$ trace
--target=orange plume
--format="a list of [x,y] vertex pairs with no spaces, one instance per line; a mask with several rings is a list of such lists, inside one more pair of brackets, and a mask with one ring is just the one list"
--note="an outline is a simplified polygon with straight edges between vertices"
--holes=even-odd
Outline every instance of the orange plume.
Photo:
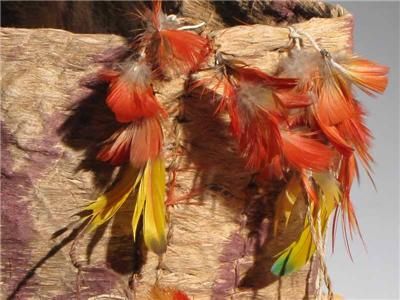
[[146,117],[152,117],[158,114],[165,114],[165,112],[155,97],[151,84],[151,70],[145,63],[141,62],[139,63],[133,63],[122,72],[103,70],[100,75],[102,78],[110,83],[108,96],[107,97],[107,104],[114,113],[118,122],[125,123],[130,122],[139,118]]
[[206,59],[210,53],[211,49],[209,40],[193,32],[179,30],[179,23],[175,20],[169,19],[163,13],[161,7],[161,1],[153,1],[153,8],[151,20],[149,27],[148,32],[143,35],[143,42],[146,46],[146,57],[153,65],[160,75],[169,76],[174,76],[182,74],[187,74],[197,69]]
[[[223,69],[222,77],[216,86],[223,85],[222,96],[217,111],[227,111],[230,117],[232,135],[237,139],[240,151],[245,160],[248,168],[266,174],[282,174],[285,163],[298,169],[325,170],[329,168],[333,157],[333,151],[323,144],[313,139],[304,137],[300,133],[292,134],[284,130],[286,120],[283,116],[287,113],[287,107],[305,107],[311,104],[307,95],[295,92],[292,88],[297,84],[297,79],[287,78],[281,78],[270,76],[258,69],[240,65],[240,62],[225,60],[222,56],[217,54],[217,60]],[[282,157],[286,158],[283,162]]]
[[310,169],[316,171],[320,171],[327,170],[331,166],[334,153],[328,146],[323,144],[312,138],[306,137],[304,136],[308,134],[304,134],[297,132],[281,131],[282,135],[282,151],[287,161],[293,166],[300,170],[305,169]]
[[326,72],[321,74],[321,76],[315,83],[318,100],[315,104],[315,113],[320,121],[327,125],[335,125],[352,116],[353,111],[352,96],[350,86],[347,81],[327,67]]
[[147,161],[155,159],[159,154],[162,148],[163,140],[163,134],[159,119],[155,117],[136,121],[123,128],[118,131],[105,142],[105,144],[98,154],[97,158],[103,161],[108,161],[114,165],[118,165],[130,160],[131,164],[136,167],[141,167],[145,165]]
[[355,113],[352,118],[344,121],[337,126],[339,132],[347,141],[353,145],[367,172],[370,173],[371,169],[370,165],[373,160],[369,150],[371,143],[372,136],[370,131],[365,124],[364,119],[365,113],[359,103],[355,101]]
[[337,59],[338,62],[334,64],[337,69],[349,80],[357,86],[366,93],[370,95],[374,93],[383,93],[387,87],[388,81],[387,74],[389,69],[385,66],[379,65],[373,62],[353,55],[354,56],[344,56]]

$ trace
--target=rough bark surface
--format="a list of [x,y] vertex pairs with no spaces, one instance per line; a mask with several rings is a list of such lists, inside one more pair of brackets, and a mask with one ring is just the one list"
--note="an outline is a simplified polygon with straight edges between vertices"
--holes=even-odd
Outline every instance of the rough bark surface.
[[[11,1],[2,3],[1,25],[5,27],[41,28],[47,27],[67,30],[76,33],[111,33],[128,37],[139,25],[132,12],[144,5],[150,6],[152,1],[29,1]],[[315,17],[322,18],[332,18],[344,16],[346,12],[341,6],[320,1],[296,0],[275,1],[271,0],[233,0],[225,1],[217,0],[213,1],[205,0],[186,0],[180,1],[170,0],[163,3],[164,9],[168,14],[179,14],[186,17],[207,22],[208,26],[214,29],[237,25],[248,24],[286,25],[305,21]]]
[[[214,117],[214,104],[184,92],[184,77],[155,85],[158,98],[168,108],[170,118],[164,122],[166,140],[165,145],[168,171],[179,165],[174,194],[176,198],[192,193],[188,200],[169,208],[169,245],[158,270],[159,259],[153,253],[146,253],[141,241],[133,243],[130,228],[132,201],[126,204],[113,220],[93,234],[82,237],[76,247],[75,255],[84,267],[78,275],[69,258],[70,244],[77,234],[77,230],[62,229],[73,220],[72,216],[93,200],[111,184],[118,171],[94,159],[99,143],[109,136],[118,126],[104,103],[106,88],[93,82],[90,77],[101,65],[94,63],[93,56],[111,48],[123,45],[123,38],[114,35],[90,34],[76,34],[56,29],[22,29],[2,28],[1,33],[2,93],[1,97],[2,163],[1,274],[2,298],[39,299],[89,299],[111,299],[115,297],[145,299],[149,288],[158,279],[159,284],[177,287],[195,299],[295,299],[312,298],[315,284],[315,267],[307,266],[299,272],[280,279],[269,272],[275,254],[291,242],[300,228],[303,210],[298,208],[298,218],[291,225],[288,231],[276,239],[272,239],[270,222],[273,215],[274,200],[282,185],[275,182],[255,184],[236,151],[230,136],[226,119]],[[288,28],[254,25],[217,30],[212,33],[221,50],[234,54],[251,65],[255,65],[271,73],[276,72],[280,59],[287,54],[284,50],[288,42]],[[352,19],[350,15],[328,19],[315,19],[295,25],[312,34],[321,45],[331,51],[352,49]],[[128,281],[134,292],[128,288]]]

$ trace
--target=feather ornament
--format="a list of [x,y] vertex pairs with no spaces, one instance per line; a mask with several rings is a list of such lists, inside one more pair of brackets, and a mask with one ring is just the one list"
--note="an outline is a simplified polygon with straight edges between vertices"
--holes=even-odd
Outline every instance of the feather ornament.
[[304,168],[319,171],[328,169],[334,154],[331,149],[314,138],[309,138],[310,132],[294,131],[288,128],[285,116],[289,107],[305,107],[311,104],[306,94],[297,93],[292,90],[297,85],[297,80],[292,78],[280,78],[271,76],[256,68],[246,66],[236,61],[225,59],[221,54],[217,54],[217,60],[220,70],[217,87],[222,86],[222,93],[217,112],[225,111],[229,114],[232,135],[237,139],[240,151],[247,163],[248,168],[264,174],[268,173],[278,175],[285,171],[287,165],[300,170]]
[[[335,54],[334,58],[327,52],[321,51],[322,56],[307,53],[295,52],[294,57],[305,56],[299,61],[310,60],[309,67],[304,69],[297,88],[301,92],[308,93],[313,100],[313,105],[306,109],[303,118],[296,116],[296,120],[307,120],[303,125],[316,126],[340,154],[337,173],[338,179],[326,173],[312,173],[311,179],[303,172],[302,179],[303,186],[309,197],[314,216],[317,210],[320,209],[322,231],[325,232],[327,220],[334,209],[339,209],[342,213],[342,223],[346,246],[349,252],[348,231],[351,235],[356,229],[361,236],[353,204],[350,198],[350,191],[353,180],[358,176],[358,169],[355,154],[359,156],[368,174],[370,175],[372,158],[369,152],[371,140],[371,134],[364,122],[365,113],[360,103],[354,99],[352,85],[356,86],[369,95],[383,92],[387,84],[387,68],[353,55]],[[302,267],[316,250],[311,234],[309,222],[306,218],[303,231],[298,239],[282,252],[272,268],[272,272],[276,275],[285,275]],[[283,76],[293,76],[300,75],[301,68],[296,65],[296,61],[290,60],[294,63],[286,62],[286,70],[284,66]],[[334,236],[337,222],[337,213],[334,214],[333,231]],[[312,113],[306,115],[307,111]]]
[[[281,67],[283,76],[295,76],[300,75],[303,69],[303,74],[297,88],[304,92],[311,94],[314,103],[309,110],[310,111],[308,124],[316,124],[316,129],[320,129],[327,139],[341,155],[339,159],[341,167],[341,182],[345,191],[349,191],[352,180],[348,178],[358,173],[357,162],[354,155],[357,154],[371,180],[371,164],[373,160],[369,152],[372,136],[364,121],[365,113],[360,103],[354,99],[352,85],[356,86],[369,95],[384,92],[387,85],[387,76],[388,68],[352,54],[344,53],[338,53],[330,54],[322,49],[321,54],[302,51],[294,51],[293,56],[284,62]],[[353,211],[348,211],[352,224],[356,223]],[[351,201],[344,205],[345,210],[352,210]],[[302,63],[307,63],[307,67],[301,67]]]

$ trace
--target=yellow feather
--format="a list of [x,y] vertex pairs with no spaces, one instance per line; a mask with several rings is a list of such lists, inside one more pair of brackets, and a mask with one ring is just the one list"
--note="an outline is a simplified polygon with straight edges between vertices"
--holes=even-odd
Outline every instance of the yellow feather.
[[[298,270],[307,263],[316,250],[316,247],[313,240],[310,228],[310,224],[308,218],[305,218],[304,224],[304,228],[297,241],[294,242],[279,254],[280,256],[273,265],[271,270],[275,275],[282,276]],[[313,173],[312,176],[319,188],[319,196],[321,228],[321,233],[324,234],[326,229],[329,218],[332,212],[339,202],[341,195],[339,184],[333,175],[326,173]],[[314,223],[314,227],[317,228],[318,224],[315,220]],[[313,207],[312,207],[312,214],[314,209]]]
[[165,198],[165,169],[163,159],[160,157],[153,161],[148,161],[144,170],[140,183],[132,224],[133,231],[135,236],[137,225],[141,214],[144,208],[143,230],[145,245],[151,250],[158,254],[162,254],[166,249],[166,233],[165,229],[166,225],[165,214],[165,206],[164,202]]
[[274,227],[274,235],[276,236],[278,228],[279,221],[284,217],[285,221],[285,228],[289,221],[292,210],[297,200],[301,196],[302,190],[302,186],[301,188],[300,180],[296,174],[294,174],[283,190],[279,195],[276,202],[275,206]]
[[91,218],[89,225],[88,230],[91,231],[103,224],[111,218],[112,218],[128,197],[131,194],[138,182],[137,180],[138,176],[138,170],[129,165],[123,172],[121,179],[108,191],[99,197],[98,197],[96,201],[87,206],[84,210],[93,212],[88,216]]
[[319,187],[321,195],[320,196],[324,201],[325,206],[327,211],[331,211],[339,202],[341,197],[341,192],[339,183],[333,175],[329,173],[313,173],[312,177],[315,181]]
[[136,239],[137,226],[138,224],[143,211],[144,205],[146,198],[146,193],[145,188],[143,183],[142,185],[143,179],[144,181],[143,177],[146,172],[147,166],[149,165],[149,161],[146,165],[144,173],[142,169],[138,177],[138,181],[140,181],[139,189],[138,190],[137,197],[135,205],[135,207],[132,219],[132,223],[133,237],[135,241]]
[[143,213],[143,231],[145,244],[151,250],[158,254],[162,254],[166,249],[166,231],[165,206],[164,202],[165,198],[165,173],[164,160],[160,157],[152,161],[148,161],[145,167],[140,170],[134,168],[130,165],[125,169],[120,180],[108,191],[102,195],[94,202],[87,206],[83,211],[92,211],[89,215],[82,218],[83,220],[90,218],[88,230],[92,231],[113,217],[134,190],[138,187],[137,198],[132,219],[133,238],[136,239],[136,234],[137,228],[140,218]]

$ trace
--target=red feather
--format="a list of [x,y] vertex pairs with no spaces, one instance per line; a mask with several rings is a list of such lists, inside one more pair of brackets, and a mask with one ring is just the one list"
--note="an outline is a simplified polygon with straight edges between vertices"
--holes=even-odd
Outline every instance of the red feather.
[[138,167],[142,167],[149,160],[155,159],[159,154],[162,148],[163,138],[162,129],[158,118],[150,118],[134,122],[116,132],[113,136],[105,142],[105,145],[98,154],[97,158],[104,161],[108,161],[114,165],[118,165],[124,163],[129,159],[132,165]]
[[354,146],[364,166],[368,173],[372,171],[370,165],[373,160],[371,155],[369,152],[372,136],[370,130],[366,126],[364,120],[365,113],[359,103],[355,102],[355,113],[352,118],[344,121],[337,126],[340,133],[346,140]]
[[158,73],[168,76],[174,76],[182,74],[187,74],[197,69],[206,59],[210,53],[211,49],[209,40],[195,33],[181,30],[176,30],[179,24],[167,20],[162,11],[161,6],[161,1],[153,1],[153,10],[151,27],[154,32],[150,31],[143,36],[143,42],[147,44],[146,49],[146,56],[149,62],[155,66]]
[[358,222],[352,202],[351,203],[350,192],[352,183],[355,177],[358,177],[358,169],[355,157],[352,154],[351,156],[342,158],[339,174],[339,181],[342,185],[343,193],[341,202],[341,206],[343,225],[344,233],[347,247],[349,251],[348,241],[348,237],[347,228],[349,229],[350,236],[352,237],[354,229],[358,232],[361,238],[362,238]]
[[311,138],[306,137],[302,134],[297,132],[282,131],[282,141],[283,153],[287,161],[293,166],[300,170],[305,169],[310,169],[316,171],[328,170],[331,165],[334,153],[328,146]]
[[300,93],[294,89],[290,89],[292,90],[284,90],[274,91],[274,95],[275,97],[279,102],[284,107],[288,109],[305,107],[311,105],[312,103],[308,95],[304,93]]
[[109,87],[109,91],[106,102],[115,115],[117,120],[122,123],[126,123],[144,117],[152,117],[159,114],[165,114],[165,112],[155,97],[151,84],[151,72],[146,65],[138,64],[133,64],[123,72],[109,71],[104,71],[100,74],[102,78],[110,83]]
[[210,47],[208,39],[191,32],[176,30],[162,30],[158,32],[158,41],[157,45],[158,49],[157,53],[155,57],[161,72],[164,74],[172,75],[187,74],[194,71],[203,63],[210,53]]
[[325,75],[326,78],[322,78],[316,81],[316,86],[318,98],[315,111],[319,120],[327,125],[335,125],[347,119],[351,118],[354,110],[353,107],[351,90],[347,82],[341,77],[334,73],[330,73]]
[[345,138],[342,133],[342,131],[338,130],[337,126],[333,126],[327,125],[322,122],[318,119],[318,116],[316,116],[316,120],[319,127],[324,134],[332,145],[342,154],[346,156],[352,155],[353,151],[352,147]]
[[230,117],[230,124],[232,133],[236,138],[240,137],[242,129],[242,123],[240,119],[238,107],[238,97],[237,92],[234,86],[227,78],[223,77],[221,81],[218,85],[222,84],[223,88],[222,98],[221,96],[220,102],[216,110],[216,114],[222,112],[226,110]]
[[183,292],[178,290],[177,292],[176,290],[173,296],[173,300],[189,300],[189,297]]

